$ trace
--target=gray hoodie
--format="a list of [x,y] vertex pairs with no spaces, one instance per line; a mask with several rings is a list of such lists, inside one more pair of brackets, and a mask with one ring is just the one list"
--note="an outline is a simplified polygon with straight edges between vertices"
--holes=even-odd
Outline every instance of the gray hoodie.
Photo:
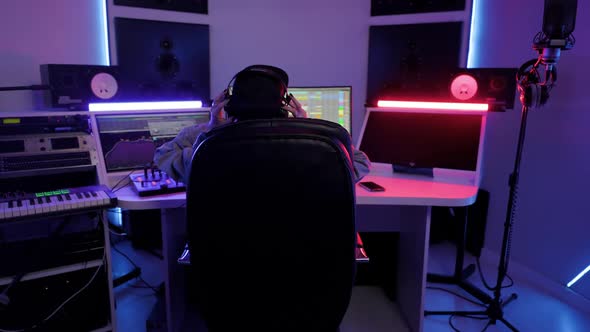
[[[199,135],[204,132],[207,125],[203,124],[185,128],[172,140],[164,144],[156,150],[154,157],[154,161],[157,166],[168,174],[175,180],[179,180],[186,183],[187,170],[190,170],[190,164],[194,150],[197,146],[196,142]],[[357,182],[370,172],[371,163],[365,153],[353,147],[353,156],[355,179]]]

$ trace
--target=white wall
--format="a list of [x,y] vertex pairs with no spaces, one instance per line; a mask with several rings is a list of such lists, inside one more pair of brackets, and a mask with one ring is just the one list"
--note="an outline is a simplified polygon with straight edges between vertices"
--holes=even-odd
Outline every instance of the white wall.
[[[355,142],[363,121],[366,90],[366,77],[368,61],[369,25],[418,23],[417,22],[460,21],[468,17],[469,12],[457,12],[415,15],[406,15],[402,17],[370,17],[370,1],[348,0],[251,0],[247,1],[225,0],[209,0],[209,14],[205,15],[135,8],[113,5],[113,0],[109,0],[109,16],[193,23],[210,24],[211,85],[212,97],[221,92],[235,73],[247,66],[256,63],[271,64],[285,69],[290,76],[290,86],[349,85],[353,86],[353,122],[352,131]],[[111,18],[110,38],[115,41],[115,29]],[[111,53],[116,63],[114,45],[114,41],[111,45]]]
[[[27,0],[3,1],[0,8],[0,86],[13,86],[41,84],[39,65],[46,63],[90,64],[104,64],[103,42],[101,6],[102,0],[55,0],[49,1]],[[23,91],[0,92],[0,111],[29,111],[43,108],[41,92]]]
[[[436,14],[408,15],[400,17],[370,17],[370,1],[346,0],[299,0],[250,0],[246,2],[231,0],[217,0],[209,2],[209,15],[164,11],[113,5],[113,0],[107,0],[112,63],[116,65],[115,32],[112,18],[117,16],[180,22],[209,24],[211,36],[211,87],[213,95],[223,90],[232,76],[243,67],[255,63],[273,64],[283,68],[291,75],[291,85],[353,85],[353,132],[355,140],[363,121],[367,70],[369,25],[463,20],[467,13],[459,12]],[[0,86],[40,84],[39,64],[48,63],[89,64],[106,64],[103,53],[102,12],[103,0],[60,0],[46,1],[23,0],[0,5],[0,21],[3,28],[0,33]],[[44,109],[40,92],[23,91],[0,94],[0,111],[22,111]]]
[[[576,30],[577,43],[573,50],[563,52],[558,65],[558,82],[551,95],[548,105],[541,109],[530,111],[522,163],[518,211],[513,233],[512,259],[529,267],[560,283],[564,284],[590,264],[590,219],[588,209],[590,181],[590,97],[585,79],[590,77],[590,45],[587,38],[590,33],[590,2],[579,0]],[[531,49],[533,36],[541,29],[543,12],[543,0],[479,0],[482,15],[478,15],[480,30],[478,41],[479,52],[475,62],[475,67],[517,67],[527,60],[536,57],[536,53]],[[491,192],[486,241],[486,247],[496,251],[500,250],[508,193],[508,178],[513,166],[516,148],[521,105],[517,103],[513,112],[489,114],[486,147],[486,157],[482,186]],[[590,282],[581,282],[573,288],[590,299]]]
[[[323,85],[353,85],[353,132],[358,133],[364,116],[364,106],[366,83],[366,73],[368,54],[368,20],[370,16],[370,2],[354,0],[331,0],[327,1],[305,0],[298,1],[280,0],[252,0],[246,1],[224,0],[209,1],[209,15],[172,12],[118,6],[114,6],[110,0],[109,13],[110,18],[115,16],[180,22],[210,24],[211,92],[213,97],[223,90],[235,73],[247,66],[256,63],[275,65],[284,69],[290,74],[290,86]],[[115,40],[115,31],[111,20],[111,41]]]

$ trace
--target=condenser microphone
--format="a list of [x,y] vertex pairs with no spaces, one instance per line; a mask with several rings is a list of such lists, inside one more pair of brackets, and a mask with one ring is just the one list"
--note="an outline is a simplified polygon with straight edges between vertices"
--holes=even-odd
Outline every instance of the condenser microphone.
[[559,60],[562,50],[568,50],[572,48],[576,39],[572,36],[575,26],[577,7],[577,0],[545,0],[542,32],[539,33],[535,38],[533,47],[539,52],[540,58],[540,62],[546,66],[547,71],[551,71],[553,67]]

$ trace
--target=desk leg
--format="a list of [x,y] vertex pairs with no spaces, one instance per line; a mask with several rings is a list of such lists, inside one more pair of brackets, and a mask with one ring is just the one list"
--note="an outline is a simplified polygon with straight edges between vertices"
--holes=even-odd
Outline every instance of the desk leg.
[[411,331],[416,332],[422,332],[423,326],[424,298],[427,270],[431,209],[430,207],[418,206],[405,206],[400,209],[401,225],[399,248],[399,260],[397,282],[397,297],[401,312],[406,319]]
[[400,311],[411,331],[416,332],[422,332],[424,305],[424,296],[426,284],[427,266],[431,213],[431,208],[423,206],[399,206],[377,205],[358,205],[357,210],[357,231],[364,232],[400,232],[398,259],[396,296]]
[[184,208],[177,208],[175,209],[163,209],[161,221],[162,226],[163,248],[165,275],[165,298],[167,329],[168,332],[174,332],[179,330],[184,319],[185,309],[185,293],[184,266],[177,264],[177,259],[183,251],[186,240],[186,213]]
[[455,270],[454,274],[449,276],[431,273],[427,274],[427,281],[435,283],[452,284],[457,285],[480,301],[486,304],[491,303],[493,299],[487,294],[468,281],[467,280],[475,271],[475,265],[471,264],[464,268],[463,267],[464,263],[465,249],[467,239],[468,209],[467,207],[457,210],[462,212],[460,231],[461,231],[459,241],[456,247],[456,251]]

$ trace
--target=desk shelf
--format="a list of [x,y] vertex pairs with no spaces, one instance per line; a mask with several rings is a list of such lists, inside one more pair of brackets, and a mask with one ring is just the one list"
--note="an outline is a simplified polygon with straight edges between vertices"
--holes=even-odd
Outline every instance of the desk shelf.
[[[103,261],[99,259],[100,260],[95,260],[57,267],[49,269],[41,270],[28,273],[24,275],[21,281],[25,281],[63,274],[71,272],[101,266]],[[8,284],[14,279],[14,275],[13,276],[0,278],[0,286]]]

